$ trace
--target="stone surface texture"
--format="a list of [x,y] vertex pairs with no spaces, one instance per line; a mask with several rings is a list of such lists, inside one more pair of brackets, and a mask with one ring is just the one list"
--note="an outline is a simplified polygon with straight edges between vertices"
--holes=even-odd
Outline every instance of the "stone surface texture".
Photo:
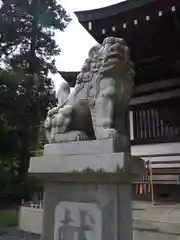
[[119,152],[129,152],[128,141],[128,135],[124,135],[122,140],[122,137],[114,139],[109,139],[97,140],[89,141],[73,142],[57,144],[55,143],[48,144],[44,146],[44,156],[57,155],[69,155],[98,154],[107,154]]
[[112,37],[108,37],[103,41],[102,45],[97,45],[91,48],[89,52],[89,55],[84,64],[80,73],[77,78],[75,87],[70,94],[70,88],[67,83],[63,83],[58,92],[58,106],[50,110],[49,110],[47,118],[45,122],[46,135],[49,142],[61,142],[84,141],[89,140],[115,138],[119,136],[127,136],[129,131],[128,122],[128,104],[130,99],[133,83],[134,71],[132,67],[133,65],[130,59],[130,51],[123,39]]
[[102,238],[102,215],[97,203],[72,202],[60,201],[60,203],[56,206],[55,211],[55,218],[54,223],[55,221],[54,232],[54,239],[59,240],[61,237],[61,235],[65,235],[64,239],[65,238],[78,239],[82,239],[86,238],[101,240]]
[[[87,172],[96,173],[119,173],[136,174],[140,175],[143,171],[143,162],[137,157],[132,157],[128,151],[124,152],[120,151],[120,149],[125,149],[121,147],[121,141],[119,141],[119,146],[117,140],[111,139],[106,139],[104,140],[97,140],[93,141],[64,143],[59,143],[49,144],[45,146],[44,151],[44,156],[31,158],[29,172],[36,174],[57,173],[61,174],[66,173],[89,173]],[[74,178],[73,181],[77,181]]]
[[[67,219],[62,219],[67,210],[69,213],[68,219],[72,221],[68,224],[66,223],[70,229],[71,226],[79,228],[84,238],[75,238],[75,234],[72,239],[84,239],[91,240],[95,239],[99,240],[101,239],[105,240],[114,239],[125,239],[132,239],[132,233],[131,224],[132,220],[131,213],[131,189],[130,185],[116,185],[74,184],[61,184],[61,186],[53,185],[46,186],[44,200],[44,221],[43,223],[44,227],[43,240],[51,239],[58,240],[57,235],[54,235],[55,230],[57,234],[57,225],[59,224],[59,229],[61,229],[62,225]],[[91,228],[91,233],[84,228],[85,222],[80,222],[79,215],[85,204],[87,206],[85,214],[87,225],[89,224]],[[58,205],[65,202],[62,212],[64,209],[64,215],[59,216],[62,220],[59,222],[55,222],[57,213],[56,210]],[[96,212],[92,211],[92,206],[99,210]],[[67,236],[67,227],[67,225],[63,236]],[[75,217],[71,209],[73,208],[76,214]],[[72,240],[68,236],[65,240]],[[77,204],[80,207],[77,209]],[[81,202],[82,203],[82,209],[81,210]]]
[[[98,140],[82,142],[60,143],[52,143],[44,147],[44,157],[31,159],[29,172],[33,174],[38,174],[45,182],[44,206],[43,229],[43,240],[56,240],[60,239],[67,240],[84,240],[103,239],[132,240],[131,190],[131,177],[138,174],[139,170],[142,166],[140,159],[132,157],[128,151],[119,151],[124,149],[121,144],[121,140],[113,139]],[[141,167],[135,170],[135,166]]]

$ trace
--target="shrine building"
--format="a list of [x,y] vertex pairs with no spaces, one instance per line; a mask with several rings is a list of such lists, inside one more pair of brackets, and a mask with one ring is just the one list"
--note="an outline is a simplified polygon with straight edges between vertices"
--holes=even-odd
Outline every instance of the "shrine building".
[[[180,89],[180,0],[128,0],[123,2],[99,9],[75,12],[80,23],[92,36],[97,42],[101,43],[106,36],[123,37],[131,50],[131,58],[135,65],[136,76],[135,77],[135,86],[129,108],[130,122],[131,154],[140,157],[145,160],[151,159],[152,164],[153,180],[157,194],[159,198],[180,198],[179,188],[180,180]],[[78,72],[60,72],[63,78],[72,86],[74,86]]]

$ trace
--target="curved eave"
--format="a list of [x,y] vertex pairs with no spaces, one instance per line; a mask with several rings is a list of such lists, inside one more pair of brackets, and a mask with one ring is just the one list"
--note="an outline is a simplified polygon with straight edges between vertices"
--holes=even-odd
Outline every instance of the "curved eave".
[[77,76],[79,73],[80,72],[75,71],[71,72],[73,71],[59,71],[59,74],[62,76],[64,80],[68,82],[71,87],[73,87],[75,84]]
[[65,80],[69,78],[76,78],[79,73],[78,71],[59,71],[60,74]]
[[80,22],[84,22],[96,20],[106,18],[111,16],[120,14],[143,6],[156,1],[158,0],[128,0],[123,2],[122,2],[109,6],[102,8],[90,10],[83,11],[79,11],[75,12],[75,14]]

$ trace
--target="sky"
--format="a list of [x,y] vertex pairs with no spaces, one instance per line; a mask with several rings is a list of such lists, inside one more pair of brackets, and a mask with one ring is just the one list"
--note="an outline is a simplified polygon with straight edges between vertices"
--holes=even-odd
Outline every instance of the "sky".
[[[71,23],[68,26],[64,32],[57,32],[55,37],[57,44],[61,47],[61,52],[60,56],[56,57],[56,65],[58,70],[65,71],[79,71],[84,62],[87,57],[89,49],[97,43],[93,38],[81,25],[78,21],[74,13],[72,12],[77,11],[86,10],[104,7],[110,5],[115,4],[119,2],[126,1],[124,0],[61,0],[60,2],[72,19]],[[56,91],[58,90],[60,85],[63,80],[59,74],[51,75],[50,75],[54,82]]]

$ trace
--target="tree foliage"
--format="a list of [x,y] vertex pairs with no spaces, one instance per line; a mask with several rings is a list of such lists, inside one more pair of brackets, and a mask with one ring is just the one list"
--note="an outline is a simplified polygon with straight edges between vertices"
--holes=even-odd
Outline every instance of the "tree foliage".
[[27,73],[36,73],[39,75],[47,76],[49,70],[56,73],[55,61],[52,57],[59,54],[60,50],[54,38],[55,34],[55,30],[63,31],[69,22],[71,20],[61,5],[55,0],[4,0],[1,8],[0,33],[0,53],[10,65],[11,67],[23,69]]
[[23,181],[26,175],[29,164],[29,159],[32,155],[35,149],[39,148],[39,133],[41,121],[45,119],[47,108],[52,107],[56,102],[53,89],[48,88],[44,83],[44,77],[37,77],[37,75],[23,74],[16,73],[9,71],[1,70],[0,73],[0,136],[1,134],[0,143],[0,190],[4,190],[7,194],[9,186],[14,186],[14,182],[18,178],[20,182]]
[[[69,22],[70,19],[63,7],[54,0],[2,0],[0,7],[0,62],[5,68],[0,70],[0,163],[2,177],[0,181],[2,186],[3,181],[7,182],[4,187],[11,183],[8,181],[16,176],[22,181],[27,173],[31,152],[39,146],[39,132],[41,123],[45,118],[47,109],[56,103],[54,88],[52,81],[48,76],[49,70],[53,73],[57,71],[53,57],[60,54],[60,50],[54,38],[56,30],[63,31]],[[10,178],[7,170],[10,174]],[[9,180],[7,181],[7,175]]]

